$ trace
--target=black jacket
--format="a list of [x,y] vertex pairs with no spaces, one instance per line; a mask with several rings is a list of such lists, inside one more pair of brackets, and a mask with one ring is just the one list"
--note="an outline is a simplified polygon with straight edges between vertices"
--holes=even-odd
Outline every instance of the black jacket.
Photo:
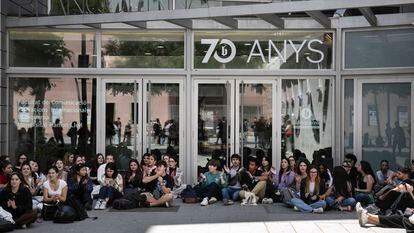
[[[11,213],[13,217],[13,219],[17,219],[25,213],[32,210],[32,196],[28,188],[24,187],[25,188],[20,188],[17,193],[14,193],[5,189],[2,190],[0,194],[0,204],[3,209]],[[8,199],[9,200],[15,200],[15,201],[17,208],[15,209],[12,208],[7,206]]]
[[[306,179],[308,178],[304,178],[301,180],[300,193],[301,198],[305,203],[310,204],[319,201],[319,197],[316,198],[316,200],[312,200],[311,196],[309,194],[308,197],[305,197],[306,183]],[[326,190],[325,189],[325,183],[323,179],[321,179],[319,185],[319,193],[314,193],[314,195],[320,195],[324,194]]]

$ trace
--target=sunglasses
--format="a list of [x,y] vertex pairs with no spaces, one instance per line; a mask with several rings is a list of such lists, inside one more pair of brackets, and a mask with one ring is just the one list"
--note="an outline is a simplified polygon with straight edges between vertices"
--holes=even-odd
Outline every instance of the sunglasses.
[[350,168],[350,166],[342,165],[343,168]]

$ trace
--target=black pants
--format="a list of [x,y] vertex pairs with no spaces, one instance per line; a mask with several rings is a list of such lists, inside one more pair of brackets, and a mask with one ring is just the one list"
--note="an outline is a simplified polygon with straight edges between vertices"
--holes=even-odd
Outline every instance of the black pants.
[[30,210],[20,216],[18,218],[14,219],[15,223],[15,225],[20,226],[27,224],[30,224],[35,222],[37,218],[37,212],[32,210]]
[[379,217],[379,221],[381,226],[387,228],[405,228],[407,232],[414,232],[414,226],[409,220],[409,219],[400,215],[392,215],[390,216],[377,216]]
[[222,195],[221,190],[218,184],[214,182],[198,190],[196,188],[197,195],[202,198],[206,197],[209,199],[212,197],[214,197],[220,200],[221,198],[222,200]]
[[[385,212],[386,210],[391,208],[392,204],[397,200],[401,193],[400,193],[396,191],[390,191],[383,200],[376,200],[375,205],[381,209],[381,211]],[[400,210],[400,211],[404,212],[406,208],[414,208],[414,202],[411,197],[409,197],[405,194],[404,194],[396,206],[396,210]]]

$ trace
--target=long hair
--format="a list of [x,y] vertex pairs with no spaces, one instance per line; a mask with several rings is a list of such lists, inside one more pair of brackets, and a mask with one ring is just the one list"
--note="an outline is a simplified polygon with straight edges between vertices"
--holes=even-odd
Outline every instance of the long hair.
[[110,169],[114,171],[112,176],[111,178],[116,179],[118,175],[118,171],[117,167],[115,163],[108,163],[105,168],[105,177],[108,178],[109,178],[107,175],[107,169]]
[[139,160],[133,159],[131,159],[128,164],[128,171],[126,175],[126,180],[133,175],[133,171],[130,169],[131,163],[136,163],[138,167],[138,168],[135,175],[135,179],[141,179],[142,181],[143,175],[142,169],[141,167],[138,161]]
[[286,157],[282,157],[281,162],[279,173],[279,177],[278,180],[279,178],[279,183],[281,182],[281,178],[284,172],[283,168],[282,167],[282,161],[285,160],[287,161],[288,166],[286,170],[286,172],[292,171],[291,170],[291,169],[289,161]]
[[261,161],[265,160],[266,161],[270,164],[269,165],[265,167],[262,165],[261,166],[263,171],[266,172],[270,171],[272,167],[271,160],[271,158],[267,156],[263,156]]
[[[72,175],[73,181],[77,182],[77,177],[79,172],[82,168],[87,167],[86,164],[80,163],[82,164],[75,165],[74,168],[73,177]],[[85,175],[84,179],[86,179],[88,178],[88,174],[86,174],[86,177]],[[84,177],[80,178],[82,179],[82,178]]]
[[346,197],[347,193],[349,195],[350,192],[352,192],[352,190],[348,190],[348,182],[349,178],[347,173],[345,169],[341,166],[338,166],[334,168],[333,173],[333,184],[335,188],[335,191],[336,193]]
[[320,179],[318,168],[316,166],[312,165],[307,171],[306,183],[305,192],[305,193],[309,193],[310,191],[310,170],[315,169],[316,169],[317,173],[316,173],[317,175],[315,179],[315,194],[319,194],[320,190],[319,189],[321,180]]
[[299,175],[303,175],[302,174],[300,170],[300,165],[301,163],[305,163],[306,167],[307,165],[307,169],[306,173],[308,172],[310,168],[309,167],[309,163],[308,161],[304,159],[300,159],[296,164],[296,169],[295,173]]
[[[361,169],[366,175],[370,175],[372,176],[374,181],[374,185],[375,185],[377,181],[376,180],[376,175],[375,175],[373,170],[369,162],[363,160],[361,161],[360,162]],[[362,174],[360,174],[358,179],[362,179]]]
[[28,187],[28,185],[25,180],[23,176],[20,172],[13,172],[8,178],[8,180],[6,186],[5,185],[4,189],[9,192],[13,191],[10,189],[12,189],[11,184],[11,179],[15,174],[18,177],[21,183],[20,182],[19,190],[23,189],[27,187]]

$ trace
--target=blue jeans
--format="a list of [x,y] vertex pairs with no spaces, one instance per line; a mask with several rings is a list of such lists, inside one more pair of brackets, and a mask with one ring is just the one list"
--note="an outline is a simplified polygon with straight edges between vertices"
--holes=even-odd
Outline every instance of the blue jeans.
[[227,188],[223,188],[222,191],[223,200],[230,200],[230,199],[234,201],[238,201],[240,198],[239,194],[241,190],[242,189],[235,188],[225,187]]
[[100,199],[104,199],[109,198],[111,200],[113,200],[122,197],[122,193],[121,193],[116,189],[114,187],[106,186],[102,186],[99,192],[99,197]]
[[335,198],[332,196],[330,196],[326,198],[327,206],[336,208],[343,207],[351,206],[352,210],[354,208],[356,204],[356,200],[353,198],[352,197],[344,199],[340,205],[337,204],[339,203],[335,203]]
[[361,206],[366,206],[373,203],[371,198],[372,197],[368,196],[372,194],[364,193],[357,193],[355,197],[356,201],[361,203],[363,205]]
[[293,198],[291,201],[291,204],[300,210],[301,212],[306,213],[310,213],[315,209],[320,208],[324,208],[326,207],[326,203],[324,200],[320,200],[311,204],[307,204],[301,199],[297,198]]

